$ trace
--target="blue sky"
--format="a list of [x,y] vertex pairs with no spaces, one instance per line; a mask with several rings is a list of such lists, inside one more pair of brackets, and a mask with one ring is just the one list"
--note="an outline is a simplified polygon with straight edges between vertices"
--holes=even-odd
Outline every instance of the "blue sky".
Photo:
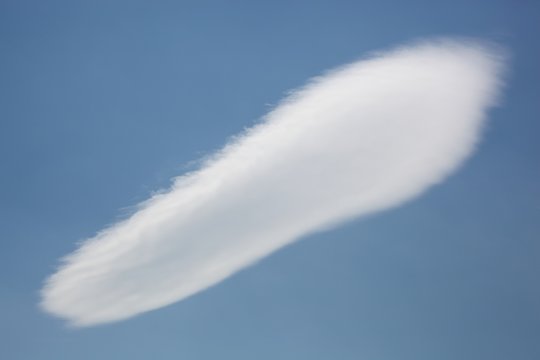
[[[429,2],[351,1],[222,2],[140,1],[4,1],[0,3],[0,92],[0,151],[2,170],[0,193],[0,357],[8,359],[145,359],[149,358],[234,359],[535,359],[540,358],[540,289],[537,278],[540,268],[540,202],[538,157],[540,49],[537,39],[540,6],[532,1]],[[350,222],[333,230],[306,237],[219,285],[177,304],[119,323],[74,331],[37,308],[41,284],[56,266],[58,258],[75,249],[76,243],[125,215],[130,207],[147,198],[154,191],[169,185],[170,178],[193,169],[195,161],[221,147],[227,139],[258,120],[289,90],[329,68],[354,60],[368,52],[417,39],[442,35],[479,37],[499,42],[510,50],[512,57],[503,103],[490,114],[490,121],[480,148],[460,171],[422,197],[391,211]]]

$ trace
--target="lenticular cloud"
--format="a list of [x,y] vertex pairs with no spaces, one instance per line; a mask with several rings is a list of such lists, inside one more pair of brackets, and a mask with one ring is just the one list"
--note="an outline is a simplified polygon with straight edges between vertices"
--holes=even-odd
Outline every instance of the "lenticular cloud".
[[42,306],[46,311],[66,319],[73,325],[84,326],[120,320],[179,301],[215,284],[303,235],[332,226],[347,219],[393,207],[415,197],[450,174],[470,155],[477,142],[487,108],[494,104],[500,81],[501,57],[492,47],[470,42],[444,40],[404,47],[347,65],[315,79],[288,97],[255,126],[216,154],[197,171],[178,178],[170,190],[147,201],[131,217],[104,230],[84,243],[77,251],[65,258],[59,270],[48,279],[42,291]]

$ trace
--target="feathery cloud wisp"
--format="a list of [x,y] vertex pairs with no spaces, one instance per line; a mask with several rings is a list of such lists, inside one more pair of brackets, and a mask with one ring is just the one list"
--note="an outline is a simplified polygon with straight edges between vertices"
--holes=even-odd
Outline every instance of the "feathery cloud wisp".
[[179,301],[220,281],[305,234],[325,228],[350,218],[396,206],[418,195],[457,168],[472,151],[478,139],[486,109],[493,105],[500,82],[501,57],[493,48],[470,42],[439,41],[405,47],[345,66],[316,79],[287,98],[259,124],[228,145],[197,171],[177,179],[170,190],[147,201],[131,217],[112,226],[87,241],[75,252],[66,258],[57,272],[48,279],[42,291],[42,306],[46,311],[69,320],[74,325],[83,326],[120,320]]

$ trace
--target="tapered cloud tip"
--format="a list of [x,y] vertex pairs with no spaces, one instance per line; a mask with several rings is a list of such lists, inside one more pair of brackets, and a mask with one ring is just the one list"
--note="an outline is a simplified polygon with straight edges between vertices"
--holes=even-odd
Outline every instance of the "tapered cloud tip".
[[84,326],[120,320],[179,301],[215,284],[302,236],[356,217],[394,207],[417,196],[455,171],[473,151],[479,139],[487,111],[497,101],[505,55],[498,47],[468,40],[439,40],[402,47],[341,67],[313,80],[305,87],[293,93],[265,117],[261,123],[240,136],[215,155],[197,171],[178,178],[171,189],[148,200],[129,218],[110,227],[84,242],[77,251],[63,259],[58,271],[48,278],[42,290],[42,309],[67,320],[73,325]]

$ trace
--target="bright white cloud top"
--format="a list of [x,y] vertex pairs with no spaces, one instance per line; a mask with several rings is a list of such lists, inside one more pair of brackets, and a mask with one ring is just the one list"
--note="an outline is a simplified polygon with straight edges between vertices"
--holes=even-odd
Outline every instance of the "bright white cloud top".
[[417,196],[449,175],[471,154],[479,137],[487,109],[495,103],[502,65],[500,53],[492,47],[472,42],[442,40],[405,47],[347,65],[315,79],[286,99],[257,125],[228,145],[197,171],[178,178],[170,190],[147,201],[131,217],[112,226],[85,242],[77,251],[65,258],[59,270],[48,279],[42,291],[42,306],[46,311],[66,319],[73,325],[84,326],[120,320],[176,302],[207,288],[306,234],[326,228],[351,218],[393,207]]

